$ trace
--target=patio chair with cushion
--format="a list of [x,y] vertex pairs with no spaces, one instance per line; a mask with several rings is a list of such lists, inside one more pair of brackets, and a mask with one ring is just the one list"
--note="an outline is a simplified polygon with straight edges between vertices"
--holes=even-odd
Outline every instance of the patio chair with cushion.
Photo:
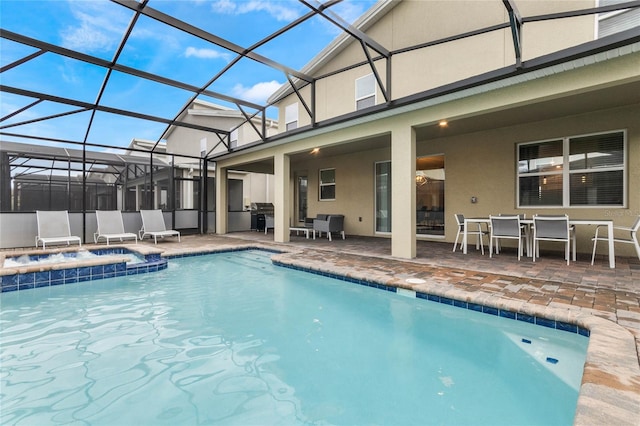
[[[634,247],[639,260],[640,258],[640,245],[638,241],[638,234],[640,231],[640,214],[634,223],[631,227],[613,226],[614,231],[621,231],[629,234],[628,238],[617,237],[613,239],[614,243],[632,244]],[[608,241],[608,236],[599,233],[601,227],[606,228],[605,226],[601,225],[596,227],[595,235],[592,239],[594,243],[593,248],[591,264],[592,266],[594,264],[597,242],[600,241]]]
[[154,238],[154,243],[157,244],[157,238],[172,237],[177,237],[180,243],[180,232],[172,229],[167,229],[165,223],[162,211],[158,209],[154,210],[140,210],[142,221],[142,227],[139,232],[140,241],[147,235]]
[[533,215],[533,262],[539,255],[539,245],[540,241],[556,241],[565,243],[565,258],[568,266],[570,261],[570,243],[573,242],[573,261],[576,261],[576,243],[575,228],[571,226],[567,215],[552,215],[548,216],[542,215]]
[[315,232],[319,232],[321,237],[323,232],[326,232],[328,237],[329,241],[332,241],[331,232],[337,232],[341,233],[343,241],[345,239],[344,224],[344,215],[330,214],[328,215],[324,214],[320,214],[314,219],[313,228],[315,238]]
[[[452,251],[455,253],[459,238],[460,240],[460,249],[464,248],[462,239],[464,234],[464,214],[454,214],[458,227],[453,249]],[[477,239],[476,244],[476,249],[481,249],[482,256],[484,254],[483,237],[488,235],[488,231],[483,231],[480,223],[477,223],[477,230],[467,229],[467,235],[476,235]]]
[[510,216],[506,215],[495,216],[491,215],[490,218],[490,235],[489,248],[490,256],[492,258],[494,239],[497,245],[501,239],[513,239],[518,241],[518,246],[517,251],[519,261],[523,253],[522,240],[526,239],[522,232],[520,217],[517,215]]
[[102,211],[96,210],[97,227],[97,231],[94,235],[94,242],[97,243],[103,238],[109,246],[110,240],[118,240],[122,242],[127,239],[135,239],[137,244],[138,236],[134,233],[129,233],[125,232],[124,225],[121,212],[119,210],[107,211]]
[[35,238],[36,249],[41,242],[43,250],[46,248],[46,244],[57,243],[65,243],[69,245],[73,242],[81,246],[81,237],[71,235],[68,211],[36,211],[37,227],[37,234]]

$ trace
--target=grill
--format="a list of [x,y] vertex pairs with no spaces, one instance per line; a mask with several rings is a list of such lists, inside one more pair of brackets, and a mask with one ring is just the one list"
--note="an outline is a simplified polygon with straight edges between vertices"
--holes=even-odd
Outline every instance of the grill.
[[265,227],[265,216],[269,215],[270,216],[274,216],[274,207],[272,203],[251,203],[251,230],[264,231]]

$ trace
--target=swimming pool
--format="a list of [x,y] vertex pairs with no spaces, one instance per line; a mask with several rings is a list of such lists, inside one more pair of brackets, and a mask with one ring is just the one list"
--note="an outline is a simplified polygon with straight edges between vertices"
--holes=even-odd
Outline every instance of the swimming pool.
[[582,336],[422,300],[271,265],[268,252],[246,251],[173,260],[162,272],[1,294],[2,423],[175,424],[213,423],[228,424],[572,424],[588,339]]

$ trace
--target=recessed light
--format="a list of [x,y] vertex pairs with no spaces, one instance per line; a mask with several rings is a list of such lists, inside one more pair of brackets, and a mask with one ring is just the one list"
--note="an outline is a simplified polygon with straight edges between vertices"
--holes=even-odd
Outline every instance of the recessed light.
[[319,153],[320,149],[318,148],[314,148],[311,152],[311,154],[315,154]]
[[438,123],[439,127],[443,128],[448,126],[448,121],[446,120],[442,120]]

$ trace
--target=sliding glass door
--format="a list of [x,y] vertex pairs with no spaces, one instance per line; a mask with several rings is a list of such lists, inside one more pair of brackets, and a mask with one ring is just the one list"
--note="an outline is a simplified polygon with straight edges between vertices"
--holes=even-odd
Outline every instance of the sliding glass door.
[[444,222],[445,214],[444,207],[445,171],[443,155],[419,157],[416,162],[416,234],[421,235],[425,235],[444,236]]
[[391,232],[391,164],[390,160],[385,162],[379,162],[375,164],[375,183],[376,187],[375,198],[375,204],[376,208],[375,217],[375,232]]

